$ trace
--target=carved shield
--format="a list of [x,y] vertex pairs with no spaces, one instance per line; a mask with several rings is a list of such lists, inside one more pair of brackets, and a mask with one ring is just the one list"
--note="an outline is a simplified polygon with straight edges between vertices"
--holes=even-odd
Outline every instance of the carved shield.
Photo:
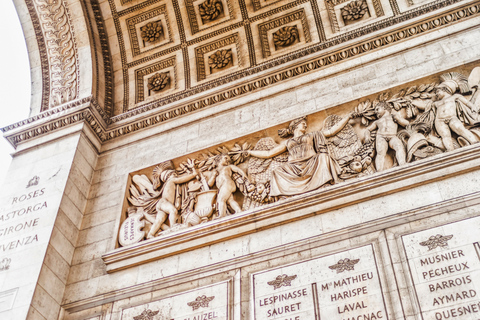
[[145,235],[145,231],[141,230],[145,227],[145,221],[139,219],[143,218],[143,213],[131,214],[122,224],[119,233],[119,242],[123,247],[128,246],[139,242],[144,239]]

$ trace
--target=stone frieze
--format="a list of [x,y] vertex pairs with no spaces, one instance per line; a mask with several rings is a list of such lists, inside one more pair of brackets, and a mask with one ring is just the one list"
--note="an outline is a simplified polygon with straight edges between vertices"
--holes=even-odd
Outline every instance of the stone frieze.
[[[331,115],[323,119],[314,117],[316,130],[308,130],[308,117],[296,118],[278,132],[278,137],[268,136],[257,139],[252,143],[237,141],[231,146],[220,146],[213,150],[206,150],[182,160],[167,161],[140,173],[133,173],[127,196],[129,206],[125,209],[127,218],[120,229],[120,243],[124,246],[132,245],[143,239],[150,239],[257,208],[293,197],[329,187],[378,172],[474,144],[480,141],[479,117],[480,103],[480,67],[476,67],[467,76],[457,72],[450,72],[440,75],[438,82],[420,84],[402,89],[392,94],[388,92],[382,93],[373,101],[362,101],[353,110],[341,115]],[[346,269],[353,267],[354,261],[343,261]]]

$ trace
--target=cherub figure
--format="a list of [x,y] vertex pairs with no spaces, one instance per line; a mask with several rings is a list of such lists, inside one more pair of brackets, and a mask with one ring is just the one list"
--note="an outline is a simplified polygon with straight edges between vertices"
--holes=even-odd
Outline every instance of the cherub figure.
[[195,168],[191,166],[192,173],[178,177],[174,169],[173,164],[170,160],[166,162],[162,163],[155,168],[154,174],[163,184],[161,191],[161,196],[156,205],[156,210],[157,214],[154,222],[147,236],[147,240],[153,238],[167,218],[168,217],[170,228],[177,224],[178,217],[178,212],[175,204],[177,196],[176,191],[178,183],[179,184],[185,183],[197,177],[198,173]]
[[218,189],[217,202],[218,218],[226,217],[227,211],[227,203],[236,213],[241,212],[241,208],[239,204],[234,200],[233,194],[236,190],[236,186],[235,182],[232,177],[234,172],[239,174],[248,181],[247,175],[239,168],[231,163],[230,155],[226,154],[220,154],[215,157],[216,167],[218,174],[216,178],[216,185]]
[[437,133],[441,136],[443,144],[448,151],[454,150],[454,146],[451,135],[451,131],[466,139],[471,144],[478,142],[478,140],[474,134],[466,128],[459,118],[459,111],[462,113],[461,116],[466,119],[475,117],[478,111],[475,105],[460,94],[455,94],[457,89],[457,85],[455,81],[451,80],[450,81],[446,81],[437,86],[436,93],[438,100],[433,103],[436,108],[435,125]]
[[376,151],[375,166],[377,171],[382,171],[384,168],[386,155],[389,147],[395,151],[395,155],[398,165],[402,165],[406,163],[406,153],[405,148],[401,140],[397,136],[398,124],[405,127],[410,123],[398,113],[394,111],[388,103],[382,101],[376,105],[375,110],[378,120],[374,121],[371,125],[367,127],[367,131],[365,131],[365,142],[369,143],[371,139],[371,131],[378,129],[376,136]]

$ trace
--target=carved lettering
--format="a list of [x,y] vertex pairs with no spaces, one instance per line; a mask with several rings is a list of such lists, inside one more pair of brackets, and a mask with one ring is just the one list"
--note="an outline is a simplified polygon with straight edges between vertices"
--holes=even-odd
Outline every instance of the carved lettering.
[[345,285],[348,285],[360,282],[366,281],[370,279],[373,279],[373,273],[371,272],[367,273],[351,277],[347,277],[337,281],[334,281],[334,288],[341,287]]
[[468,262],[457,263],[459,264],[450,265],[445,267],[433,269],[425,272],[421,272],[424,279],[430,278],[431,279],[437,277],[445,276],[454,273],[462,271],[469,269],[468,265]]
[[33,198],[38,197],[43,195],[45,191],[45,188],[43,188],[27,193],[28,194],[23,194],[17,197],[13,197],[11,204],[19,203],[24,201],[29,200]]
[[383,316],[382,311],[376,311],[378,312],[373,312],[365,314],[358,315],[353,317],[346,318],[343,320],[375,320],[383,318]]
[[462,250],[457,250],[451,252],[445,253],[422,259],[420,259],[420,262],[421,266],[434,264],[437,263],[454,259],[461,257],[464,257],[465,255]]
[[463,316],[464,315],[480,312],[480,302],[475,302],[477,303],[469,304],[469,305],[440,311],[435,313],[435,318],[436,320],[440,320]]
[[26,236],[19,240],[14,240],[4,244],[0,244],[0,249],[4,252],[16,249],[16,248],[24,246],[29,245],[35,242],[38,242],[38,235],[36,234],[33,236]]
[[16,232],[19,232],[26,229],[31,228],[32,228],[38,225],[39,218],[34,219],[16,224],[16,225],[3,228],[0,228],[0,237],[6,237],[6,236]]
[[282,314],[286,314],[286,313],[299,311],[300,309],[301,302],[297,302],[299,303],[296,303],[280,307],[272,309],[267,311],[267,317],[277,316]]
[[262,299],[259,302],[259,306],[263,306],[271,304],[275,304],[275,303],[292,299],[298,298],[302,296],[307,296],[307,289],[300,289],[302,290],[297,290],[290,292],[278,295],[274,295],[270,297]]
[[367,294],[367,288],[368,287],[364,286],[363,287],[345,291],[337,293],[331,295],[331,299],[332,303],[334,301],[343,300],[349,298]]
[[20,217],[27,214],[42,210],[42,209],[47,208],[47,202],[45,201],[46,202],[41,202],[34,205],[15,210],[5,214],[0,215],[0,221],[5,222]]
[[471,275],[466,276],[439,282],[434,284],[429,284],[429,288],[430,292],[434,292],[438,290],[442,290],[447,288],[451,288],[468,284],[472,282]]

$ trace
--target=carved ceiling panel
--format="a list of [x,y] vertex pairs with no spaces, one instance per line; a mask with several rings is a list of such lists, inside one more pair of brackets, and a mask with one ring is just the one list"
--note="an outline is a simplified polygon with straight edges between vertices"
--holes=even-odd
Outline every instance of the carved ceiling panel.
[[[419,5],[408,0],[169,0],[108,0],[108,7],[103,7],[103,16],[112,16],[114,28],[108,30],[111,47],[119,47],[114,67],[116,87],[123,86],[123,92],[117,92],[115,99],[115,115],[146,108],[153,103],[158,106],[166,104],[157,102],[178,100],[177,95],[188,96],[266,69],[274,67],[293,59],[317,52],[363,35],[369,32],[401,22],[393,17],[404,14],[407,20],[407,12],[401,13],[399,8],[409,9],[410,17]],[[373,27],[381,21],[385,21],[381,27]],[[427,13],[423,4],[422,10]],[[437,5],[444,1],[436,1]]]

